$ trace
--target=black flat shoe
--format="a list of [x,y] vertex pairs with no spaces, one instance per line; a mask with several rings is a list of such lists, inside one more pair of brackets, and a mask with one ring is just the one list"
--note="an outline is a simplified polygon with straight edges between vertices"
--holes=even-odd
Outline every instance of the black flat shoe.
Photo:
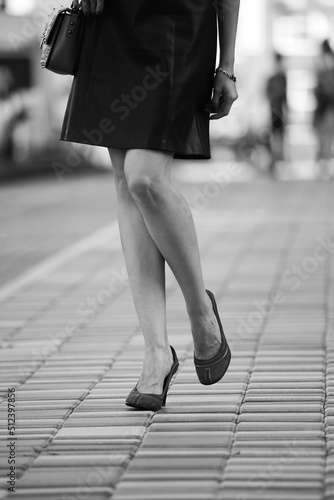
[[207,359],[198,359],[194,354],[194,363],[199,381],[204,385],[211,385],[219,381],[223,377],[229,366],[231,358],[231,352],[226,339],[220,319],[215,298],[212,292],[208,290],[206,291],[210,298],[212,303],[214,313],[217,319],[221,335],[221,345],[218,353],[211,358]]
[[160,410],[162,406],[165,406],[166,402],[167,394],[171,380],[173,376],[177,371],[179,366],[179,362],[174,348],[170,346],[172,351],[173,357],[173,364],[169,373],[166,377],[164,381],[163,387],[163,391],[161,395],[149,393],[141,393],[137,390],[137,386],[131,391],[126,400],[125,405],[136,408],[142,410],[147,410],[156,411]]

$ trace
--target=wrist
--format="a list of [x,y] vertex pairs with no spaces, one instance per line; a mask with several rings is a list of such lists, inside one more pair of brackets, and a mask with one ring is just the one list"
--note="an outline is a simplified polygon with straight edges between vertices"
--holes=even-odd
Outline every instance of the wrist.
[[223,67],[218,66],[215,70],[215,75],[217,75],[219,73],[223,74],[228,78],[235,82],[236,82],[236,78],[233,72],[230,72],[228,71]]
[[220,58],[218,67],[220,67],[224,69],[229,72],[232,72],[233,74],[234,68],[234,63],[235,65],[234,59],[232,59]]

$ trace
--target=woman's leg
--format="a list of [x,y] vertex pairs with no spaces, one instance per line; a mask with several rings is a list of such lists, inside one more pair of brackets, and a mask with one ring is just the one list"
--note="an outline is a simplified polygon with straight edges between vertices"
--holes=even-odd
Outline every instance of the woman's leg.
[[173,155],[165,152],[149,150],[134,149],[126,151],[124,170],[129,190],[141,213],[148,231],[160,252],[169,264],[180,286],[184,296],[193,334],[196,358],[207,359],[213,356],[219,350],[221,339],[218,325],[212,309],[212,304],[205,291],[196,232],[189,205],[170,180],[170,168]]
[[120,149],[110,149],[109,153],[113,164],[118,202],[118,217],[122,246],[130,283],[133,299],[139,322],[145,340],[145,355],[142,373],[137,386],[139,392],[161,394],[165,376],[169,373],[172,363],[172,356],[167,337],[166,324],[165,275],[165,261],[151,237],[146,227],[143,217],[128,188],[124,173],[124,167],[125,151]]

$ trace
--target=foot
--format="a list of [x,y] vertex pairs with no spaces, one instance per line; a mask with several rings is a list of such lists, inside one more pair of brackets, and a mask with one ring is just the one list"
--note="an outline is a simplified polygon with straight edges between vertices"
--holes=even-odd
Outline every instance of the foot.
[[169,345],[165,348],[153,348],[146,351],[141,375],[137,384],[137,390],[141,393],[145,393],[162,394],[164,381],[166,377],[170,372],[173,362],[173,355]]
[[218,353],[221,343],[221,335],[217,319],[214,313],[211,300],[209,296],[206,294],[206,301],[203,307],[190,316],[191,328],[194,340],[194,353],[197,359],[210,359]]

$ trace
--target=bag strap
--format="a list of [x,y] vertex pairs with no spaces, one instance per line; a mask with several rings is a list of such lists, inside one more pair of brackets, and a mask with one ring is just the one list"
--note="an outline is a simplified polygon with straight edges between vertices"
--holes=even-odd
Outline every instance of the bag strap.
[[80,27],[77,22],[80,20],[80,9],[76,10],[73,7],[70,12],[70,15],[68,21],[66,37],[69,38],[73,38],[75,33]]

